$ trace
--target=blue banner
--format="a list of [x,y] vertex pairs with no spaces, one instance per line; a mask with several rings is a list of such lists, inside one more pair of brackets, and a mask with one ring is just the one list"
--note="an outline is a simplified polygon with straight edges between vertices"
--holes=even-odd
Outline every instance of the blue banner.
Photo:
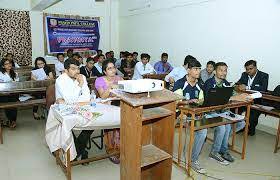
[[98,50],[99,45],[100,36],[99,31],[99,25],[97,20],[72,19],[68,18],[62,18],[46,16],[46,33],[47,39],[48,53],[64,53],[68,49],[72,49],[77,52]]

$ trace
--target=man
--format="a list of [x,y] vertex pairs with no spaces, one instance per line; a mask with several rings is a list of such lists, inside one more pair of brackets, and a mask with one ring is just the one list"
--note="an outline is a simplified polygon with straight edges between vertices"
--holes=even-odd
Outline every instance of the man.
[[136,52],[131,53],[133,54],[133,59],[137,64],[138,60],[138,53]]
[[205,83],[206,81],[214,76],[214,72],[215,62],[213,61],[208,61],[207,64],[206,68],[202,70],[200,76],[201,80]]
[[[71,58],[64,62],[64,64],[65,72],[56,79],[55,88],[56,99],[56,103],[60,104],[64,103],[83,102],[89,102],[90,100],[90,90],[89,90],[85,76],[79,73],[79,62]],[[78,159],[80,155],[82,159],[87,159],[88,157],[88,152],[85,150],[87,142],[89,138],[93,131],[82,131],[79,136],[75,140],[75,144],[77,152],[77,157]]]
[[[215,127],[214,130],[214,140],[211,151],[209,155],[210,158],[215,160],[219,163],[223,165],[228,165],[230,161],[231,162],[234,162],[234,158],[230,155],[228,148],[228,142],[230,135],[231,130],[231,126],[229,123],[228,125],[224,125]],[[230,83],[226,80],[227,72],[228,67],[226,63],[222,62],[218,62],[215,66],[215,76],[207,80],[204,85],[204,93],[207,94],[211,88],[220,88],[228,86],[230,86]],[[243,94],[239,95],[235,95],[231,97],[231,99],[236,100],[245,100],[248,95],[246,94]],[[245,121],[241,121],[236,124],[236,133],[245,127]]]
[[87,78],[93,77],[93,71],[94,63],[94,59],[90,57],[88,59],[87,57],[86,64],[87,65],[80,67],[80,74],[82,74]]
[[150,59],[150,55],[145,53],[144,53],[142,54],[141,55],[141,62],[139,62],[135,65],[134,74],[132,79],[136,80],[139,79],[143,79],[143,75],[149,74],[153,74],[155,71],[151,64],[149,63]]
[[98,49],[100,50],[97,50],[97,53],[94,57],[94,62],[98,62],[98,56],[102,54],[102,50]]
[[[242,73],[241,77],[237,83],[238,84],[238,89],[242,91],[247,90],[263,91],[263,92],[267,91],[268,85],[269,76],[268,74],[258,70],[257,67],[257,62],[254,60],[250,60],[246,62],[244,66],[245,66],[246,72]],[[255,136],[255,129],[258,123],[258,119],[261,113],[260,111],[255,110],[251,109],[250,116],[250,121],[249,130],[248,134],[251,136]],[[255,103],[262,104],[262,103],[261,99],[259,99],[254,101]]]
[[[203,93],[201,85],[198,82],[201,66],[200,62],[198,61],[193,57],[188,62],[188,64],[187,75],[175,82],[173,90],[176,94],[176,91],[181,91],[183,92],[183,96],[189,95],[189,99],[186,103],[199,103],[200,100],[199,97],[201,93],[203,97]],[[203,129],[201,130],[195,131],[195,135],[194,142],[192,150],[192,161],[191,166],[196,172],[201,173],[206,173],[206,169],[200,166],[198,159],[200,153],[206,137],[207,133],[207,129]],[[186,155],[186,151],[187,137],[186,140],[184,147],[184,155]]]
[[99,77],[103,76],[102,68],[102,64],[105,59],[105,56],[103,54],[99,54],[101,55],[98,55],[98,62],[95,63],[93,69],[93,76],[95,76]]
[[58,53],[57,56],[58,61],[55,63],[55,67],[56,77],[57,77],[63,73],[64,71],[64,59],[65,61],[64,54],[62,53]]
[[65,60],[70,59],[68,58],[72,58],[73,54],[73,49],[67,49]]
[[182,78],[187,74],[188,62],[195,59],[193,56],[189,55],[187,55],[184,60],[184,64],[182,66],[176,67],[165,77],[165,81],[167,82],[167,87],[170,86],[172,87],[176,81]]
[[168,61],[168,54],[166,53],[162,53],[161,57],[161,61],[158,61],[154,66],[154,68],[157,74],[167,74],[171,72],[173,68],[170,64],[171,63],[166,62]]
[[122,60],[121,65],[119,69],[124,75],[124,77],[131,77],[131,75],[133,72],[134,68],[136,64],[136,63],[133,59],[133,55],[131,53],[127,53],[126,55],[125,53],[126,58]]

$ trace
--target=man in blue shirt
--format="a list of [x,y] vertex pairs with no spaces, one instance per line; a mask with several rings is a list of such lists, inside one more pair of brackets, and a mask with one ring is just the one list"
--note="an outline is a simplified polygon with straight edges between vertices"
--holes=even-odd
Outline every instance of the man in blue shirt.
[[[209,155],[210,158],[215,160],[223,165],[228,165],[230,161],[231,162],[234,162],[234,158],[229,154],[228,147],[228,142],[231,131],[231,126],[232,125],[228,124],[226,125],[218,126],[214,128],[214,141],[212,147],[212,149]],[[220,88],[230,86],[230,83],[226,80],[227,72],[228,67],[226,63],[222,62],[219,62],[215,64],[215,76],[207,80],[204,85],[204,93],[206,94],[212,88]],[[235,95],[230,98],[233,100],[241,100],[246,99],[247,94],[243,94],[241,95]],[[236,133],[245,127],[245,123],[246,122],[242,121],[236,124]]]
[[157,74],[167,74],[173,70],[173,67],[169,64],[171,63],[166,62],[168,61],[168,54],[166,53],[162,53],[161,57],[161,61],[157,61],[159,62],[155,63],[154,68]]
[[[199,77],[201,68],[201,65],[199,61],[198,61],[194,58],[195,59],[191,59],[188,63],[187,75],[175,82],[173,90],[174,92],[178,91],[182,91],[184,96],[188,97],[187,98],[187,103],[199,103],[199,97],[201,93],[203,93],[202,89],[198,82]],[[192,161],[191,166],[196,172],[201,173],[206,173],[206,170],[202,167],[200,165],[198,158],[205,140],[207,133],[207,129],[203,129],[201,130],[195,131],[195,135],[193,147],[192,152]],[[187,139],[184,146],[184,154],[186,154],[186,149]]]

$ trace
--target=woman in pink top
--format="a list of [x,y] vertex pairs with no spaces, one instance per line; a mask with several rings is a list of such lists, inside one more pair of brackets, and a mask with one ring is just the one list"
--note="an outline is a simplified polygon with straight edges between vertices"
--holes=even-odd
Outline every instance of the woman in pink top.
[[[95,87],[98,92],[99,96],[103,99],[114,97],[110,90],[117,88],[117,85],[119,80],[123,80],[122,77],[117,76],[116,74],[116,70],[115,66],[113,62],[109,60],[105,60],[102,64],[102,70],[104,74],[104,76],[100,77],[97,78],[95,82]],[[106,148],[107,153],[111,153],[116,150],[119,150],[120,142],[120,133],[119,129],[115,129],[115,130],[105,132],[107,133],[108,141],[105,146]],[[109,158],[113,163],[118,164],[119,164],[120,160],[119,161],[119,156],[113,156]]]

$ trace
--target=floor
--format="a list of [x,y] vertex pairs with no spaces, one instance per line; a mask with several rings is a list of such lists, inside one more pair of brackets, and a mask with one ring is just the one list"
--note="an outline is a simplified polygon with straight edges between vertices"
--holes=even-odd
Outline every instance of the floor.
[[[56,180],[64,180],[65,177],[61,169],[57,166],[53,157],[50,153],[44,139],[44,131],[45,121],[41,120],[37,121],[32,118],[30,109],[19,111],[18,120],[18,126],[16,130],[4,129],[4,144],[0,146],[0,180]],[[256,136],[248,138],[246,160],[241,160],[238,154],[232,153],[236,160],[228,166],[223,166],[208,158],[209,151],[211,147],[211,142],[207,141],[204,146],[200,159],[201,164],[207,169],[207,176],[200,175],[192,172],[192,177],[187,177],[184,171],[174,165],[172,171],[172,180],[199,179],[197,180],[214,179],[237,180],[237,179],[252,180],[280,180],[280,152],[274,155],[273,150],[275,140],[275,136],[265,133],[261,131],[257,131]],[[119,179],[119,166],[111,163],[108,159],[92,163],[87,166],[77,166],[73,168],[73,180],[106,180]],[[241,148],[242,135],[237,135],[237,146]],[[90,154],[101,153],[95,148],[91,148]],[[178,143],[175,135],[175,145]]]

